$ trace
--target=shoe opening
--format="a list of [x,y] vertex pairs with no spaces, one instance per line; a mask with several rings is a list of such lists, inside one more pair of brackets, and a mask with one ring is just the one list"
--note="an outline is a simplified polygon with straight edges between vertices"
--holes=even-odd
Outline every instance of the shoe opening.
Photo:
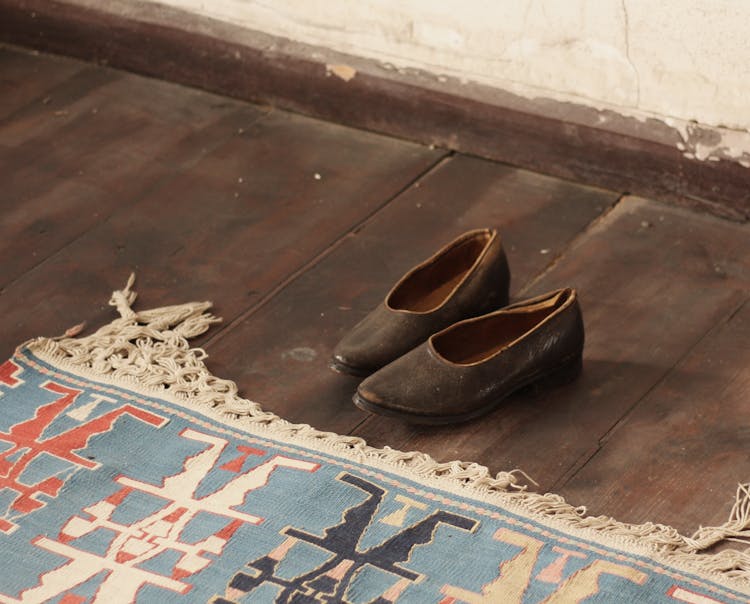
[[493,235],[492,231],[483,231],[459,242],[445,251],[430,262],[419,268],[402,281],[391,293],[387,301],[388,306],[395,310],[403,310],[415,312],[430,312],[441,306],[473,268],[491,240]]
[[432,344],[436,352],[446,360],[455,364],[468,365],[484,361],[523,337],[563,306],[573,295],[572,290],[562,290],[546,298],[527,305],[523,305],[457,325],[433,337]]

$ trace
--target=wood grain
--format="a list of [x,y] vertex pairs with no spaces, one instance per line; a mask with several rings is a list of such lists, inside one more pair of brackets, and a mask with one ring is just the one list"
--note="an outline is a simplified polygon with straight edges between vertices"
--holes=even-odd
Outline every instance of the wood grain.
[[[689,535],[701,525],[720,525],[726,521],[734,500],[734,487],[739,482],[747,482],[750,472],[750,409],[747,404],[750,380],[750,302],[746,301],[717,323],[637,406],[601,439],[600,448],[583,467],[565,482],[564,491],[572,501],[584,501],[593,513],[606,513],[631,522],[657,521],[671,524]],[[745,297],[750,291],[749,283],[741,287]],[[743,268],[743,281],[747,274]]]
[[[14,179],[3,202],[7,209],[0,230],[7,238],[2,253],[18,255],[17,261],[2,263],[6,286],[0,297],[6,355],[13,345],[34,335],[58,333],[86,318],[93,326],[112,317],[104,304],[113,288],[121,286],[131,269],[139,273],[139,290],[144,304],[159,305],[195,299],[218,299],[220,313],[230,321],[386,202],[442,156],[443,152],[280,112],[272,112],[181,87],[96,68],[111,75],[94,77],[103,85],[89,87],[72,103],[61,127],[33,107],[7,123],[9,158],[4,174],[13,178],[21,154],[29,158],[28,169],[40,179],[25,189],[23,179]],[[34,134],[17,140],[26,129],[18,124],[33,124]],[[125,94],[126,89],[137,93],[137,100]]]
[[[3,167],[4,188],[0,203],[0,254],[14,254],[17,261],[0,265],[0,286],[6,285],[119,209],[124,210],[151,188],[172,178],[222,142],[263,115],[261,110],[205,93],[131,76],[121,79],[110,70],[99,69],[107,75],[88,71],[96,86],[79,77],[75,86],[64,94],[58,89],[49,92],[49,104],[32,100],[28,107],[0,123],[0,161]],[[56,63],[46,57],[31,64]]]
[[87,68],[87,64],[63,57],[55,57],[48,60],[29,62],[28,57],[28,51],[0,46],[0,120],[5,119],[19,109],[25,107],[31,103],[44,101],[48,96],[48,91],[77,73]]

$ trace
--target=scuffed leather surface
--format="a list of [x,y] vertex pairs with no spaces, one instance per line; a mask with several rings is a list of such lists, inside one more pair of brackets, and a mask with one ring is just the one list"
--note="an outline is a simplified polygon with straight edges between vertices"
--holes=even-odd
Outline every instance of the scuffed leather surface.
[[506,396],[516,389],[519,384],[552,371],[566,361],[581,355],[584,343],[584,327],[579,305],[576,297],[572,303],[556,311],[550,319],[518,342],[486,361],[470,365],[459,365],[448,362],[435,352],[429,340],[407,354],[386,366],[360,384],[358,395],[367,401],[388,410],[425,416],[462,415],[481,409]]

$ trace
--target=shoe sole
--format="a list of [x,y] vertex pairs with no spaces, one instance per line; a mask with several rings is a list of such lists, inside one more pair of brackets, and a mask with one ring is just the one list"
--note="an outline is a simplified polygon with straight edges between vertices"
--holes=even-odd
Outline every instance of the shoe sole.
[[354,404],[359,408],[370,413],[401,419],[413,424],[428,425],[443,425],[466,422],[484,415],[499,407],[510,396],[525,389],[539,390],[563,385],[572,381],[578,377],[582,370],[582,360],[581,356],[577,356],[542,374],[529,376],[510,389],[502,396],[488,404],[465,414],[451,415],[425,415],[399,411],[381,406],[365,399],[356,392],[353,397]]

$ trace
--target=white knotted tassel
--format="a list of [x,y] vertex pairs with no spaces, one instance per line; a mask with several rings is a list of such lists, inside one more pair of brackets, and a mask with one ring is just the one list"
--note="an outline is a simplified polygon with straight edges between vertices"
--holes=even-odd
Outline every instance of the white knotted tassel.
[[137,297],[137,293],[131,289],[135,281],[135,273],[131,272],[125,287],[121,290],[114,290],[108,304],[115,306],[122,318],[127,319],[135,318],[136,314],[131,308]]

